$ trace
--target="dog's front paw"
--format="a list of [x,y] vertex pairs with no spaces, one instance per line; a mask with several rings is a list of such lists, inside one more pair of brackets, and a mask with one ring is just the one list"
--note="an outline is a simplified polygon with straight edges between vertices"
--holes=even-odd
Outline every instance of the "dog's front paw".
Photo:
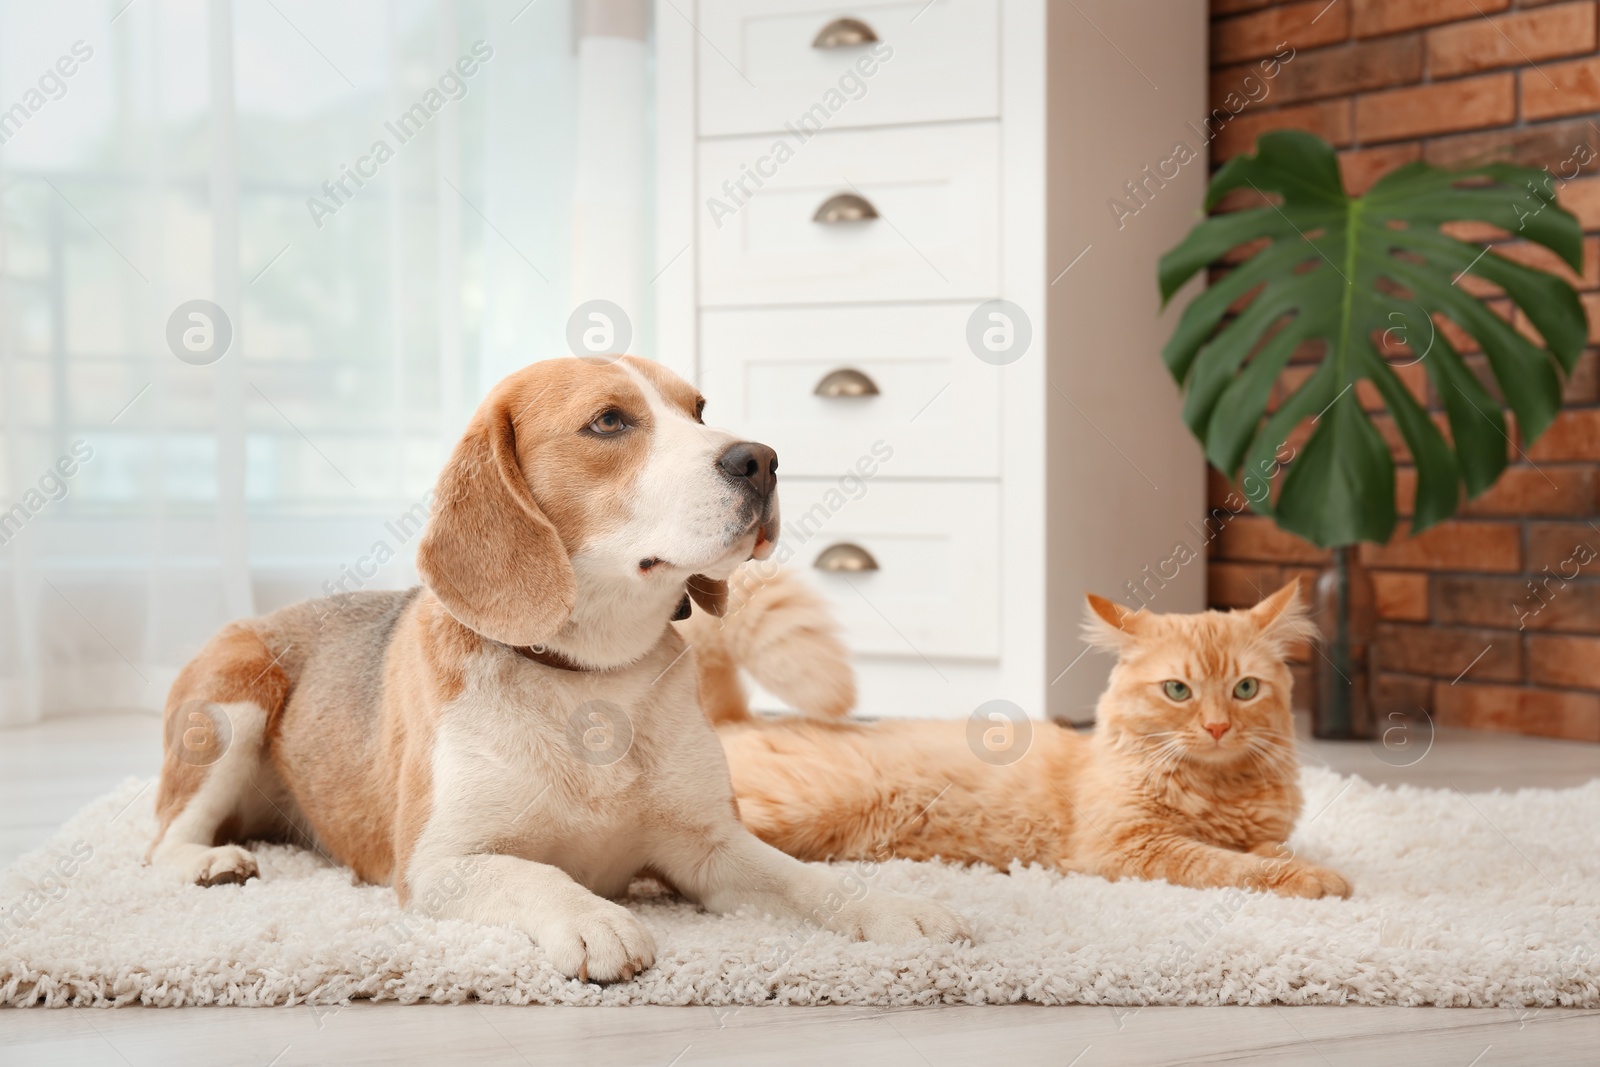
[[892,943],[909,941],[924,937],[937,941],[970,940],[972,935],[966,922],[961,916],[938,903],[927,899],[875,893],[848,907],[841,915],[840,931],[855,938]]
[[654,962],[655,945],[647,928],[624,907],[596,897],[563,916],[548,917],[541,923],[537,940],[545,950],[554,966],[566,976],[584,981],[608,982],[629,980]]
[[1325,896],[1349,897],[1352,891],[1349,882],[1336,872],[1327,868],[1310,864],[1296,864],[1286,869],[1272,887],[1274,892],[1284,896],[1315,899]]

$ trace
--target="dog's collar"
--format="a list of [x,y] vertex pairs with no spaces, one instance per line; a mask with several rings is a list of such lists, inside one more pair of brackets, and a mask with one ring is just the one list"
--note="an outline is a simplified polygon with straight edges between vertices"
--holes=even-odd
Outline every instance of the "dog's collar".
[[596,669],[581,665],[567,656],[541,645],[531,646],[512,646],[513,650],[523,657],[539,664],[566,671],[588,673]]
[[[514,651],[525,658],[537,663],[557,669],[574,672],[588,673],[599,669],[583,666],[565,655],[541,645],[512,646]],[[691,613],[690,598],[686,592],[671,618],[676,622],[689,618]]]

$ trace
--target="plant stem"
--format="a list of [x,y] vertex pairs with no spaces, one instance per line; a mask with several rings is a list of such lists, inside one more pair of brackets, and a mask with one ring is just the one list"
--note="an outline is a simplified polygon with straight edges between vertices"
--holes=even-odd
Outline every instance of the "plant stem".
[[1349,546],[1340,546],[1333,551],[1337,586],[1334,637],[1329,653],[1336,674],[1329,688],[1338,696],[1331,703],[1326,728],[1336,736],[1348,736],[1352,728],[1353,672],[1350,631],[1350,553],[1356,550]]

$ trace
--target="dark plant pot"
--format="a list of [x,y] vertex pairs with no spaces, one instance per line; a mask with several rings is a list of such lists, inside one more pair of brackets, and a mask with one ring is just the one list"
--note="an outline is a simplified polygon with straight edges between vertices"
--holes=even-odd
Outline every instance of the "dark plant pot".
[[1357,547],[1335,548],[1331,564],[1318,576],[1314,611],[1319,633],[1312,665],[1314,682],[1312,717],[1312,735],[1318,739],[1367,740],[1374,736],[1371,696],[1371,653],[1376,622],[1375,597],[1370,573],[1361,562]]

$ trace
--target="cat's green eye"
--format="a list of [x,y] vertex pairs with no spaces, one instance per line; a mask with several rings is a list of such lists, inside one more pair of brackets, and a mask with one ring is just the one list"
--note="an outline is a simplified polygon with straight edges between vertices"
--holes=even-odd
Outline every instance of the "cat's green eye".
[[1167,680],[1163,686],[1165,694],[1168,698],[1176,702],[1181,702],[1187,700],[1191,694],[1190,688],[1186,683],[1175,680]]
[[1254,697],[1259,690],[1259,681],[1251,676],[1239,681],[1234,688],[1233,694],[1236,699],[1248,700]]

